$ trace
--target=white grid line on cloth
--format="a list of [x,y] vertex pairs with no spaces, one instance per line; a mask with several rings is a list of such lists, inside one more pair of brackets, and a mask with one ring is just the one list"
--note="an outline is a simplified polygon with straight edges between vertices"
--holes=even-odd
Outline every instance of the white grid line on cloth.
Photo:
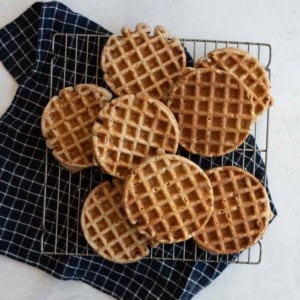
[[[166,291],[166,286],[167,285],[163,286],[162,286],[157,279],[159,279],[160,273],[160,269],[159,271],[153,270],[156,275],[156,277],[154,278],[151,276],[148,277],[152,277],[153,281],[156,281],[159,286],[161,287],[161,291]],[[167,295],[171,298],[173,297],[171,296],[175,294],[174,291],[167,291]],[[177,271],[174,271],[179,274],[181,277],[182,273],[179,272],[175,269],[174,268],[172,269]],[[163,261],[162,264],[160,267],[161,268],[163,267],[164,263]],[[169,282],[168,281],[168,280],[166,280],[166,284]],[[162,296],[160,295],[155,295],[158,296]],[[187,276],[186,279],[187,280],[188,280]],[[148,271],[150,271],[149,269]],[[141,285],[142,287],[142,284]]]
[[[9,58],[13,58],[14,56],[14,52],[15,52],[19,49],[17,49],[13,52],[10,52],[8,48],[7,49],[5,44],[2,44],[3,47],[5,47],[8,53],[9,57],[7,57],[7,59]],[[20,69],[22,69],[22,67],[18,61],[15,61],[15,62]],[[23,57],[23,59],[27,59],[30,64],[30,61],[25,54]],[[16,38],[9,33],[10,36],[13,41]],[[7,61],[3,61],[4,64]]]
[[[40,209],[36,204],[33,208],[32,214],[31,215],[29,219],[28,218],[28,223],[31,224],[34,217],[40,213]],[[32,180],[28,188],[30,191],[32,188],[33,182],[35,182],[35,180],[40,172],[42,171],[40,171],[43,167],[43,165],[40,165],[38,170],[37,171],[37,172],[32,179]],[[27,226],[25,227],[27,227],[23,237],[20,243],[22,245],[24,242],[25,236],[29,236],[30,234],[31,227]],[[37,239],[39,238],[39,234],[37,230],[35,239]],[[19,250],[17,253],[18,256],[22,248],[19,248]],[[40,195],[43,191],[43,189],[41,186]],[[25,208],[25,204],[24,203],[23,209]]]
[[[8,59],[10,59],[11,57],[15,57],[14,56],[19,49],[17,48],[13,51],[9,53],[11,54],[7,57],[3,59],[4,64]],[[35,37],[36,35],[36,33],[32,34],[32,35],[28,37],[29,40]],[[29,64],[29,66],[31,62],[27,56],[24,56],[24,60],[25,58]],[[24,41],[23,43],[19,45],[20,47],[24,46],[27,42],[28,41]],[[10,37],[15,39],[17,37],[13,37],[11,34]],[[32,52],[34,52],[33,50]],[[5,47],[5,44],[4,45]]]
[[[31,13],[35,15],[35,17],[37,17],[38,19],[39,15],[32,7],[29,8],[30,12]],[[6,35],[10,35],[10,33],[6,27],[5,27],[2,29],[6,32],[3,34],[3,38],[7,37],[6,36]],[[26,23],[28,24],[27,25],[32,28],[33,31],[35,31],[35,28],[32,26],[31,21]],[[29,19],[27,19],[25,14],[23,14],[22,17],[23,17],[28,20]],[[13,23],[14,25],[18,22],[14,21]],[[22,30],[21,32],[18,34],[22,34]]]

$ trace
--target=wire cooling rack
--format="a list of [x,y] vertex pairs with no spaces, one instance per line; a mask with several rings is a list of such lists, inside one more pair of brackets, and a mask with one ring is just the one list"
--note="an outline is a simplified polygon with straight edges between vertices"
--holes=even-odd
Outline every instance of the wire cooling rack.
[[[89,247],[83,236],[80,226],[80,216],[82,204],[89,191],[101,181],[107,179],[108,175],[104,174],[96,167],[85,170],[75,174],[70,173],[57,163],[47,148],[46,148],[43,214],[43,233],[41,239],[41,250],[44,254],[55,255],[95,255],[94,251]],[[64,87],[82,83],[94,83],[106,87],[99,65],[101,50],[107,39],[108,35],[94,34],[54,34],[52,42],[52,51],[50,91],[50,98]],[[212,255],[198,248],[192,240],[172,245],[161,245],[156,248],[151,248],[148,259],[218,262],[252,264],[260,263],[262,255],[262,245],[261,241],[240,255]],[[260,61],[270,75],[271,51],[271,45],[264,43],[191,39],[180,39],[193,60],[205,55],[211,50],[224,47],[236,47],[248,51]],[[235,155],[240,155],[242,161],[241,166],[245,168],[245,154],[249,151],[256,160],[256,155],[260,154],[267,169],[269,124],[269,110],[253,125],[252,134],[259,147],[250,147],[244,144],[235,151],[221,158],[217,165],[228,164],[228,161],[233,161]],[[208,167],[215,167],[215,160],[205,158]],[[251,173],[257,172],[255,162]],[[203,158],[199,157],[199,162]],[[262,181],[266,181],[266,177]]]

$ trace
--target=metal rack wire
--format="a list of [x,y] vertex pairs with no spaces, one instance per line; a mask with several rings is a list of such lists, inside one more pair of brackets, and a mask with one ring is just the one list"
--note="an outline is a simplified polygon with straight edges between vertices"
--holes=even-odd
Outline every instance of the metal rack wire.
[[[80,214],[83,201],[90,190],[101,181],[110,177],[96,168],[92,168],[73,174],[61,167],[46,148],[43,214],[43,233],[41,239],[41,250],[44,254],[53,255],[96,255],[87,244],[80,229]],[[51,65],[50,98],[64,87],[82,83],[95,83],[101,86],[106,86],[99,65],[101,50],[107,39],[108,35],[96,34],[73,34],[54,34],[52,42]],[[218,262],[252,264],[260,263],[262,255],[262,245],[261,241],[240,255],[212,255],[198,248],[193,241],[191,240],[182,243],[171,245],[161,245],[156,248],[151,248],[148,259],[154,259],[192,261]],[[271,48],[270,44],[262,43],[192,39],[180,39],[193,60],[205,55],[211,50],[224,47],[236,47],[246,50],[256,57],[263,64],[270,76]],[[242,158],[241,167],[245,168],[247,162],[245,161],[246,153],[253,155],[254,161],[256,161],[256,156],[260,154],[265,163],[267,169],[269,125],[270,114],[268,110],[255,124],[251,131],[255,141],[260,147],[249,147],[245,143],[235,151],[217,160],[206,158],[204,162],[208,168],[217,165],[225,165],[229,158],[233,163],[237,154]],[[257,172],[255,162],[251,173]],[[188,158],[193,159],[189,153]],[[261,180],[266,182],[266,177]],[[199,157],[199,162],[203,159]]]

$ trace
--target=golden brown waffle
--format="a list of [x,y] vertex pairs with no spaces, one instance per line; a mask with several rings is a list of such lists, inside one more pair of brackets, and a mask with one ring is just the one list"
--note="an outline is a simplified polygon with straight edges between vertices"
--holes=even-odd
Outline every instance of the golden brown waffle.
[[146,160],[132,171],[126,180],[125,185],[123,202],[126,213],[130,222],[137,225],[140,232],[161,243],[174,243],[186,240],[201,230],[208,220],[211,214],[213,206],[213,197],[211,185],[205,173],[195,164],[191,161],[181,156],[169,154],[165,154],[152,157]]
[[265,69],[258,60],[249,53],[240,49],[234,48],[223,48],[214,50],[208,53],[208,61],[201,57],[195,64],[196,67],[200,67],[215,66],[229,72],[234,75],[237,79],[241,81],[243,85],[252,96],[255,106],[255,114],[258,116],[273,103],[270,93],[270,84],[267,73]]
[[133,167],[137,166],[145,157],[154,155],[160,150],[170,153],[176,153],[179,140],[179,129],[175,118],[171,112],[164,104],[145,95],[133,96],[135,95],[126,95],[112,100],[99,114],[98,119],[93,128],[93,138],[95,158],[104,171],[116,177],[125,178]]
[[261,238],[266,229],[272,213],[270,207],[267,193],[264,187],[257,178],[245,171],[236,167],[228,166],[211,169],[206,172],[212,184],[214,195],[214,210],[212,216],[199,234],[193,237],[198,245],[198,246],[210,252],[218,254],[231,254],[240,252],[250,247]]
[[148,242],[148,238],[142,235],[138,232],[136,227],[128,222],[127,217],[123,209],[121,199],[123,191],[123,181],[115,178],[112,183],[108,181],[103,182],[93,189],[87,197],[84,203],[81,216],[81,226],[85,237],[91,247],[100,255],[106,259],[118,263],[130,263],[141,259],[149,253],[147,246]]
[[205,156],[219,156],[230,152],[237,148],[249,135],[251,124],[255,118],[253,103],[247,92],[236,78],[228,72],[214,68],[208,69],[187,68],[176,84],[172,91],[168,102],[168,106],[174,114],[178,122],[180,131],[180,144],[190,152],[199,154]]
[[94,165],[93,157],[92,128],[94,122],[100,110],[112,97],[111,93],[105,89],[92,84],[80,84],[73,87],[67,87],[61,90],[58,95],[51,98],[44,110],[41,122],[42,133],[46,140],[47,147],[51,149],[54,156],[64,167],[71,171],[75,172],[87,167]]
[[195,66],[197,68],[206,68],[215,67],[215,66],[212,62],[208,61],[205,57],[202,57],[200,58],[196,61]]
[[168,92],[178,78],[182,70],[186,65],[186,58],[184,49],[179,40],[175,38],[169,40],[167,30],[161,26],[155,27],[153,36],[150,33],[150,28],[145,24],[137,24],[135,31],[131,31],[127,28],[122,28],[122,36],[113,35],[109,38],[102,52],[101,64],[104,75],[104,79],[113,92],[120,96],[130,94],[136,94],[140,92],[146,93],[152,97],[161,100]]

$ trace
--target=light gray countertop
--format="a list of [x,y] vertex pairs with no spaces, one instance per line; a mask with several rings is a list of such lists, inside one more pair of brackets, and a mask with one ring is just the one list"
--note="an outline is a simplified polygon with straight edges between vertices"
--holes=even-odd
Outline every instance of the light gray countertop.
[[[276,102],[271,109],[269,154],[268,168],[269,184],[279,215],[268,230],[263,240],[263,255],[261,264],[252,266],[244,265],[231,265],[214,283],[194,297],[194,299],[228,299],[232,300],[239,299],[247,300],[258,299],[270,300],[283,299],[295,300],[300,298],[300,278],[299,273],[300,257],[299,253],[300,245],[300,202],[298,198],[300,194],[300,61],[300,1],[294,0],[282,1],[278,0],[252,1],[235,0],[221,1],[185,1],[181,0],[149,1],[118,0],[102,1],[91,0],[79,1],[67,0],[63,2],[73,9],[92,19],[113,32],[119,32],[123,25],[133,28],[137,22],[147,22],[152,28],[159,23],[165,25],[174,36],[194,38],[268,42],[273,46],[272,68],[272,93]],[[43,272],[19,262],[0,256],[0,299],[95,299],[112,299],[84,283],[72,281],[60,281]],[[30,0],[0,1],[0,28],[15,18],[34,2]],[[2,93],[0,103],[0,115],[2,115],[10,103],[18,86],[0,63],[0,89]]]

